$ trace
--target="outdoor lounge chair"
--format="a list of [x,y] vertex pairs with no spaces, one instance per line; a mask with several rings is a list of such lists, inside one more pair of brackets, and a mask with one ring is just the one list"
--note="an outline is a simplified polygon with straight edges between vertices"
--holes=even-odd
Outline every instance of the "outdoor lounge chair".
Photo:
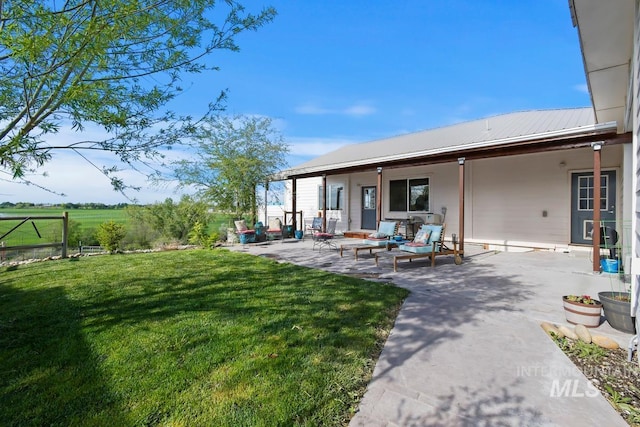
[[344,250],[349,249],[354,250],[355,259],[357,262],[359,252],[368,250],[371,255],[374,250],[379,250],[384,249],[389,250],[393,247],[397,247],[398,243],[394,238],[398,230],[398,221],[380,221],[377,231],[371,234],[359,244],[344,244],[340,246],[340,255],[342,258]]
[[[453,249],[449,249],[444,242],[444,235],[445,225],[425,224],[421,228],[412,242],[406,243],[399,246],[397,250],[390,251],[388,256],[393,257],[394,272],[397,272],[397,265],[399,260],[409,260],[410,262],[414,259],[423,258],[431,258],[431,266],[435,268],[435,257],[441,255],[454,255],[454,264],[459,265],[462,263],[462,258],[458,252],[457,246],[457,242],[453,240]],[[376,265],[378,265],[380,254],[376,254]]]
[[315,232],[313,235],[313,245],[312,250],[314,250],[317,246],[320,252],[324,247],[332,249],[338,249],[336,245],[333,240],[335,234],[335,230],[337,222],[337,219],[329,219],[327,223],[327,230],[324,232]]

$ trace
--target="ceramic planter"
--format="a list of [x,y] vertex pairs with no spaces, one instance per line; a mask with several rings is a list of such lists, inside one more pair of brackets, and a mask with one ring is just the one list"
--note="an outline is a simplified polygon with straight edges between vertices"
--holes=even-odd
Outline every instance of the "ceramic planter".
[[567,296],[563,296],[563,304],[567,321],[572,324],[581,324],[586,327],[591,328],[599,326],[601,318],[602,303],[594,299],[595,304],[585,304],[578,302],[568,300]]
[[602,303],[604,314],[608,322],[614,329],[631,334],[635,334],[635,325],[630,313],[630,294],[627,292],[619,292],[608,291],[604,292],[599,292],[598,296]]

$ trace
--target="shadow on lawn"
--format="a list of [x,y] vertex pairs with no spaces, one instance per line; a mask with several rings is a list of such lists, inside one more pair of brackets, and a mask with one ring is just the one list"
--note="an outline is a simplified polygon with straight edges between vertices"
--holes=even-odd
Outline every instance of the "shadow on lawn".
[[107,414],[113,425],[128,425],[127,420],[122,417],[117,398],[110,392],[107,379],[98,369],[98,356],[91,351],[83,336],[79,310],[66,296],[62,287],[25,290],[3,283],[0,287],[0,416],[3,425],[78,425],[89,424]]

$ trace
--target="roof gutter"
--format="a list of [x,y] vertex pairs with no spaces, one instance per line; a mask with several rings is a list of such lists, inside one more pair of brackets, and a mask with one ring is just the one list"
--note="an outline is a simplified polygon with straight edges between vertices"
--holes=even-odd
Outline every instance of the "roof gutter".
[[286,170],[276,174],[279,180],[286,179],[300,175],[306,175],[338,169],[345,169],[366,166],[366,165],[391,162],[401,160],[408,160],[415,157],[419,157],[432,156],[466,150],[483,149],[497,147],[503,148],[507,146],[530,141],[561,139],[565,139],[578,136],[590,135],[595,136],[617,131],[617,122],[610,122],[579,127],[506,138],[495,140],[477,142],[428,150],[413,152],[409,154],[405,153],[341,163],[335,163],[327,167],[329,165],[324,165],[306,168]]

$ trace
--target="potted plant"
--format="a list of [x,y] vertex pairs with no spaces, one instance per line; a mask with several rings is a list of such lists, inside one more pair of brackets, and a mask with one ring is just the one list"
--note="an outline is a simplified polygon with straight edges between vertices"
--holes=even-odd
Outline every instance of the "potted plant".
[[570,323],[575,324],[581,324],[590,328],[599,326],[600,322],[602,303],[597,300],[592,298],[588,295],[566,295],[562,297],[566,320]]
[[602,301],[603,307],[604,315],[609,324],[615,329],[626,333],[635,334],[635,324],[631,315],[630,308],[631,295],[630,292],[614,291],[604,291],[598,293],[598,297]]

